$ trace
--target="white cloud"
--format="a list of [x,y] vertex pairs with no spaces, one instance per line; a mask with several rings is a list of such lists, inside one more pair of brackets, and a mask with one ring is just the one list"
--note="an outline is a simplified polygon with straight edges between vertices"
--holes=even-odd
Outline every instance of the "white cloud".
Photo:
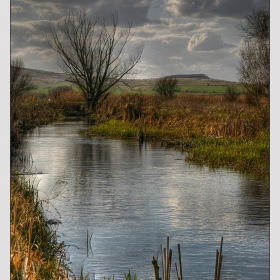
[[20,6],[11,6],[11,13],[19,13],[23,12],[23,8]]
[[215,32],[207,31],[206,33],[198,34],[194,34],[189,41],[187,46],[187,50],[192,52],[193,51],[213,51],[221,49],[226,49],[235,47],[237,47],[233,44],[224,43],[219,35],[214,33]]

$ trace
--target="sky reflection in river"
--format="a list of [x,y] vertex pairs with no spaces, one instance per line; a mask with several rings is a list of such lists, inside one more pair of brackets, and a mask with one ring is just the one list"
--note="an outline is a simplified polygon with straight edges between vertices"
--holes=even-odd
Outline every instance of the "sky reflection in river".
[[[74,122],[64,121],[36,129],[26,138],[24,144],[26,152],[31,153],[37,170],[44,173],[36,176],[41,198],[51,198],[47,214],[50,218],[58,218],[63,222],[58,229],[62,239],[69,247],[71,266],[78,276],[83,263],[84,271],[94,273],[96,279],[114,274],[116,279],[123,278],[130,268],[132,274],[137,273],[139,279],[153,279],[152,256],[159,254],[159,244],[166,245],[166,237],[170,236],[171,248],[174,249],[172,263],[178,262],[177,255],[177,243],[181,243],[184,279],[214,279],[215,253],[219,247],[220,237],[224,236],[222,279],[269,279],[269,182],[241,175],[224,169],[215,170],[185,163],[183,154],[172,149],[165,150],[152,143],[140,145],[136,142],[90,138],[77,134],[78,130],[86,126],[84,122]],[[92,236],[91,243],[92,249],[87,256],[86,241],[87,229]],[[173,275],[175,279],[175,270],[173,266]]]

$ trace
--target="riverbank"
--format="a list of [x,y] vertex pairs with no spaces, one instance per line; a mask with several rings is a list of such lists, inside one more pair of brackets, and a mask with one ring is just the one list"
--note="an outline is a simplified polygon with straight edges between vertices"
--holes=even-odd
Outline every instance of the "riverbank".
[[123,139],[136,139],[140,128],[146,141],[154,141],[161,142],[163,146],[179,148],[187,154],[186,161],[213,167],[225,167],[241,172],[249,173],[269,177],[269,108],[267,103],[263,103],[261,107],[257,108],[246,103],[241,98],[233,102],[228,102],[225,97],[217,96],[192,96],[185,93],[171,100],[163,100],[155,96],[128,95],[118,96],[112,96],[97,112],[97,117],[100,123],[81,132],[89,136],[102,136]]
[[81,93],[76,91],[71,91],[63,93],[58,97],[51,95],[42,98],[35,94],[23,96],[20,101],[16,106],[13,111],[14,112],[11,116],[11,147],[13,148],[18,146],[22,132],[29,130],[41,125],[45,125],[52,122],[63,118],[69,116],[86,116],[87,114],[85,107],[85,103],[83,97]]
[[49,224],[43,213],[42,201],[38,200],[38,195],[32,184],[23,178],[17,177],[12,177],[10,185],[11,187],[10,214],[10,254],[11,258],[10,265],[10,279],[50,279],[67,280],[69,270],[65,261],[65,246],[63,242],[59,243],[57,240],[56,231],[52,230]]

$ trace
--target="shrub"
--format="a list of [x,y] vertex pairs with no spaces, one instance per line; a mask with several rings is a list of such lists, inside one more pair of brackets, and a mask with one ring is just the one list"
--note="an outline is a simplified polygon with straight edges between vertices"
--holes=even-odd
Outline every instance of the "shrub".
[[173,97],[176,91],[179,91],[178,84],[178,80],[174,77],[162,77],[157,80],[155,84],[154,91],[163,97],[169,98]]
[[237,98],[239,94],[237,91],[235,86],[227,86],[226,89],[226,99],[230,102],[236,101]]

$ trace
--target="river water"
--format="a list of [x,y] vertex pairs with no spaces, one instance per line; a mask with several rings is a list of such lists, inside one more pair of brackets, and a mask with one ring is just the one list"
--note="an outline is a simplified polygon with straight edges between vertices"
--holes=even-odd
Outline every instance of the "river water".
[[[33,164],[26,169],[37,174],[32,178],[39,191],[40,198],[46,201],[44,205],[47,217],[59,219],[62,223],[56,228],[59,239],[69,245],[67,252],[70,267],[78,277],[83,267],[84,275],[89,271],[91,280],[114,275],[114,279],[124,279],[124,275],[130,270],[132,275],[137,274],[138,279],[154,279],[154,273],[151,261],[153,256],[158,256],[161,265],[160,244],[166,247],[166,237],[170,236],[170,247],[173,251],[171,279],[175,279],[174,262],[178,263],[177,243],[181,248],[183,273],[184,279],[214,279],[216,249],[219,249],[221,236],[224,238],[221,279],[269,279],[269,181],[243,175],[224,169],[212,169],[186,163],[184,154],[173,149],[164,149],[156,144],[146,143],[140,145],[135,141],[110,140],[98,137],[91,138],[78,134],[79,130],[85,128],[88,124],[83,120],[67,119],[29,131],[23,139],[22,152],[32,156]],[[87,247],[87,232],[90,240]]]

